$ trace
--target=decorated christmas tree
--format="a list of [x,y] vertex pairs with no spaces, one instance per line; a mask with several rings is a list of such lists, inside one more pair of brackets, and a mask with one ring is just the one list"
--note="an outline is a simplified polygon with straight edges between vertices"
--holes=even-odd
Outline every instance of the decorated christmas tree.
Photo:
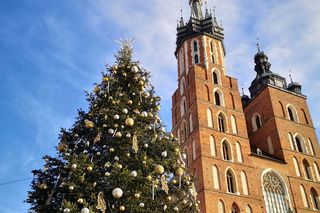
[[43,169],[33,171],[34,177],[27,202],[31,204],[30,212],[69,212],[73,213],[124,212],[186,212],[190,213],[199,211],[192,177],[187,174],[184,162],[186,155],[180,152],[178,141],[172,134],[167,133],[158,115],[160,108],[160,98],[155,95],[154,89],[149,82],[149,73],[140,67],[139,63],[132,60],[132,41],[122,41],[120,51],[115,55],[116,59],[115,65],[106,67],[106,73],[102,74],[102,82],[95,85],[93,92],[86,95],[89,105],[88,113],[80,109],[77,118],[72,128],[68,130],[62,128],[56,157],[44,156],[45,163]]

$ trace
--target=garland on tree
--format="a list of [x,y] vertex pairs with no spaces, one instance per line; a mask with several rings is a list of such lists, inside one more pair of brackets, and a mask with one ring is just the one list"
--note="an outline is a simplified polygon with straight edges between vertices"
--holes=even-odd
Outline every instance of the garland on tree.
[[61,129],[60,142],[57,148],[58,153],[56,158],[48,156],[44,157],[45,162],[44,169],[33,171],[34,178],[27,202],[31,204],[30,212],[61,212],[70,213],[117,212],[199,212],[193,178],[187,174],[184,161],[187,155],[181,153],[177,139],[171,134],[167,133],[158,115],[160,108],[160,98],[155,95],[154,89],[149,80],[150,75],[147,71],[140,67],[139,63],[132,61],[132,41],[124,41],[116,57],[115,65],[106,67],[107,72],[102,74],[102,83],[96,84],[92,93],[87,93],[89,108],[88,112],[79,109],[77,120],[70,130]]

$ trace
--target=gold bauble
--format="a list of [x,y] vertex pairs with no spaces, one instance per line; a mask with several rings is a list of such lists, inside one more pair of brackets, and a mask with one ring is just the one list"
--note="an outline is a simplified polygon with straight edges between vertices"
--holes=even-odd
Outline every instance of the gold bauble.
[[162,174],[164,173],[164,167],[161,165],[157,165],[155,169],[156,173],[161,175]]
[[184,172],[185,171],[181,168],[176,169],[176,172],[175,172],[177,176],[182,176]]
[[93,128],[94,127],[94,123],[91,121],[87,119],[83,122],[85,123],[85,127],[88,128]]
[[121,132],[117,132],[116,135],[117,138],[121,138],[122,137],[122,133]]
[[170,196],[168,196],[167,199],[167,201],[170,201],[168,202],[172,201],[172,197]]
[[157,107],[156,105],[156,110],[160,110],[161,108],[159,104]]
[[112,102],[113,105],[116,105],[116,101],[114,99]]
[[58,148],[58,152],[59,151],[63,153],[67,151],[68,147],[68,145],[64,143],[60,143],[58,146],[57,150]]
[[127,104],[128,103],[130,105],[134,104],[133,103],[133,101],[132,100],[128,100]]
[[88,166],[87,169],[88,172],[91,172],[93,170],[92,166]]
[[76,201],[81,204],[85,201],[81,198],[80,198]]
[[109,80],[109,78],[108,77],[104,77],[103,80],[104,82],[108,82]]
[[74,186],[69,186],[69,190],[72,191],[74,190]]
[[100,91],[100,87],[98,86],[97,85],[94,89],[95,94],[96,93],[99,93]]
[[41,189],[47,189],[47,185],[45,184],[41,184],[37,186]]
[[175,179],[173,179],[172,182],[173,184],[177,184],[177,180]]
[[125,206],[120,206],[119,210],[121,211],[125,211]]
[[146,177],[148,181],[151,181],[152,180],[152,176],[150,175],[149,175]]
[[97,183],[98,182],[94,182],[93,185],[93,187],[96,187]]
[[139,193],[135,193],[134,197],[135,195],[135,198],[139,199],[137,198],[140,198],[140,194]]
[[179,155],[180,151],[179,148],[175,148],[174,151],[176,155]]
[[132,126],[134,125],[134,120],[131,118],[127,118],[125,121],[125,123],[126,125],[131,127]]
[[84,182],[85,178],[84,176],[80,176],[79,180],[81,181],[79,182]]
[[140,80],[138,84],[141,86],[145,85],[144,84],[144,81]]

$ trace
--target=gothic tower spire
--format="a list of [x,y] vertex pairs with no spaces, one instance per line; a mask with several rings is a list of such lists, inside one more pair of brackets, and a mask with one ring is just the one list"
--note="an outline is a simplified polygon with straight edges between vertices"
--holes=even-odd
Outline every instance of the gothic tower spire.
[[191,17],[195,19],[201,20],[203,19],[202,8],[202,0],[189,0],[189,4],[191,8]]

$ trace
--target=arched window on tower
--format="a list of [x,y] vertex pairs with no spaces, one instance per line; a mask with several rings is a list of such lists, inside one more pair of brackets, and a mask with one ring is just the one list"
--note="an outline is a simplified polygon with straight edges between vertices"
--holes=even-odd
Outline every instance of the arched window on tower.
[[301,109],[301,110],[303,114],[305,119],[305,123],[308,124],[309,124],[309,122],[305,111],[303,110],[305,109]]
[[197,148],[196,144],[196,140],[193,139],[192,144],[192,158],[194,161],[197,157],[197,152],[196,148]]
[[305,190],[303,186],[304,185],[300,185],[300,191],[303,203],[303,206],[307,208],[309,208],[309,205]]
[[296,158],[294,156],[293,160],[295,171],[297,176],[300,177],[301,177],[301,175],[298,162]]
[[213,176],[213,185],[214,189],[220,189],[220,183],[219,176],[220,178],[218,168],[215,164],[212,168]]
[[218,114],[218,130],[221,132],[227,132],[227,128],[226,117],[222,112]]
[[199,58],[198,54],[195,54],[194,58],[194,62],[195,64],[199,64]]
[[303,161],[303,165],[305,174],[305,178],[311,180],[313,180],[312,171],[311,167],[307,160],[305,158]]
[[317,181],[320,181],[320,176],[318,164],[315,162],[314,163],[314,167],[315,175],[317,179]]
[[231,161],[233,160],[232,153],[232,149],[230,143],[226,140],[225,139],[222,143],[222,155],[224,160]]
[[214,93],[214,104],[218,106],[224,106],[223,94],[222,93],[219,89],[216,89]]
[[291,150],[295,150],[295,147],[293,141],[293,137],[291,133],[288,133],[288,139],[291,149]]
[[186,98],[184,97],[182,97],[180,105],[181,117],[187,112],[187,105]]
[[242,153],[241,146],[239,142],[236,142],[236,146],[237,160],[240,164],[241,163],[243,162]]
[[232,133],[234,134],[238,134],[237,124],[236,119],[234,115],[231,116],[231,121]]
[[247,177],[245,172],[243,170],[241,173],[241,178],[243,193],[245,195],[249,195],[249,193],[247,181]]
[[185,78],[183,77],[180,81],[180,95],[182,96],[184,93],[186,87]]
[[279,102],[282,112],[283,117],[285,117],[285,111],[283,105],[281,101],[279,101]]
[[248,205],[246,207],[246,213],[252,213],[253,212],[251,207],[252,206]]
[[315,155],[313,144],[310,138],[309,137],[308,142],[310,153],[311,155]]
[[207,95],[207,101],[210,101],[210,91],[208,86],[206,85],[205,84]]
[[182,143],[186,142],[188,136],[187,127],[187,123],[188,122],[184,121],[182,123]]
[[263,190],[264,199],[267,213],[276,212],[288,212],[289,207],[288,206],[288,193],[286,189],[285,184],[283,180],[278,174],[273,171],[268,171],[270,172],[265,173],[262,178]]
[[212,134],[210,137],[210,150],[211,156],[216,156],[216,148],[215,139]]
[[268,150],[270,154],[274,154],[274,150],[272,140],[270,136],[267,138],[267,140]]
[[231,213],[240,213],[240,209],[238,205],[234,202],[232,205]]
[[213,126],[212,112],[210,108],[207,108],[207,119],[208,127],[212,128]]
[[296,122],[299,122],[296,109],[292,106],[294,105],[289,104],[287,107],[288,115],[289,120]]
[[235,105],[234,96],[233,97],[232,93],[230,93],[230,96],[233,109],[235,109]]
[[313,208],[316,210],[320,210],[320,206],[319,197],[317,191],[312,187],[310,191],[311,196],[312,198]]
[[225,206],[223,201],[221,200],[219,200],[218,203],[218,213],[225,213]]
[[217,85],[221,85],[220,73],[217,69],[213,69],[212,72],[212,77],[213,83]]
[[236,177],[235,176],[234,172],[230,169],[228,169],[226,173],[227,188],[227,192],[230,193],[237,193]]
[[193,123],[192,114],[190,114],[189,117],[189,130],[191,134],[193,131]]
[[307,152],[304,139],[303,138],[301,135],[297,134],[294,138],[296,149],[297,147],[297,151],[302,153],[307,154]]
[[197,41],[194,41],[193,44],[193,50],[194,52],[198,52],[198,45]]
[[261,117],[261,115],[257,113],[255,113],[252,117],[252,123],[253,131],[255,131],[261,128],[262,124]]

